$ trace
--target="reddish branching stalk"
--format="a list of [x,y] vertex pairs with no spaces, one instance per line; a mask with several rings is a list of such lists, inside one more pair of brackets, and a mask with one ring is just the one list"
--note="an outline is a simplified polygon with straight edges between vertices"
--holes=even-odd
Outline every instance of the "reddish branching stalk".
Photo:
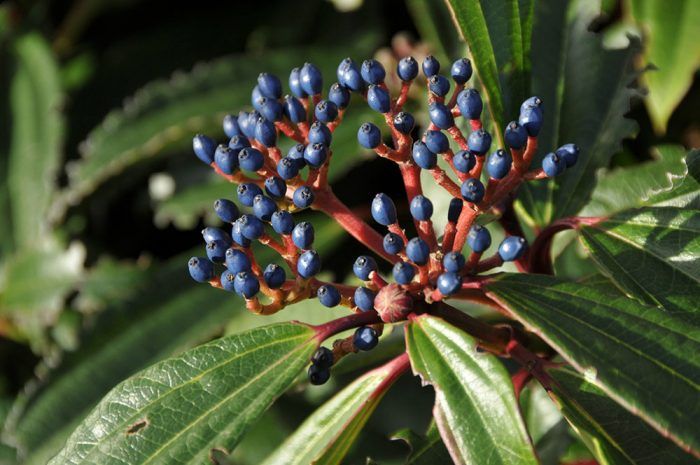
[[540,232],[531,246],[528,254],[529,260],[528,268],[532,273],[549,274],[553,274],[551,255],[551,246],[554,236],[559,232],[572,229],[576,229],[581,225],[592,225],[598,223],[604,219],[600,217],[570,217],[557,220]]
[[379,323],[381,322],[379,315],[374,311],[362,312],[353,314],[348,316],[333,320],[324,324],[311,327],[316,331],[316,340],[323,341],[335,335],[344,331],[362,326]]

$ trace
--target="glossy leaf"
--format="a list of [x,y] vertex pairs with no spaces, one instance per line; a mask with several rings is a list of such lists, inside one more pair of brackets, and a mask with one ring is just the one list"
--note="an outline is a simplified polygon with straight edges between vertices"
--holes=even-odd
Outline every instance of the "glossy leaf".
[[141,464],[145,463],[204,462],[213,448],[233,449],[245,431],[292,382],[308,361],[317,346],[313,330],[307,326],[294,323],[267,326],[219,339],[152,366],[115,387],[98,405],[69,438],[65,447],[50,463]]
[[391,363],[371,371],[357,379],[320,407],[264,461],[264,465],[289,464],[340,464],[361,430],[396,377]]
[[670,437],[684,448],[700,451],[700,438],[697,433],[697,418],[700,413],[700,404],[694,401],[700,394],[700,330],[682,320],[655,308],[642,305],[638,301],[623,296],[616,298],[608,292],[577,283],[565,282],[549,276],[536,275],[505,274],[493,279],[486,287],[488,295],[500,303],[529,330],[539,335],[588,379],[630,411],[638,415],[663,434]]
[[392,439],[396,439],[404,441],[411,448],[411,452],[405,463],[407,465],[423,465],[446,464],[451,462],[450,456],[443,442],[439,431],[435,422],[432,421],[424,437],[419,435],[410,430],[406,429],[397,432],[392,435]]
[[638,418],[618,405],[596,386],[588,382],[583,376],[568,368],[556,368],[548,371],[554,380],[552,395],[559,405],[563,413],[584,440],[590,450],[601,463],[640,465],[672,464],[676,465],[698,463],[693,456],[684,452],[669,440],[660,436],[655,430]]
[[493,355],[477,352],[475,340],[465,333],[440,319],[426,315],[415,318],[406,328],[406,341],[414,372],[420,375],[425,383],[433,384],[436,394],[434,415],[442,437],[455,463],[502,464],[537,464],[536,459],[517,405],[509,375],[501,363]]
[[61,156],[64,128],[64,121],[61,113],[63,97],[58,72],[58,66],[49,45],[39,33],[28,33],[17,38],[12,45],[14,61],[9,93],[9,102],[12,120],[8,153],[2,155],[7,161],[7,181],[11,218],[4,217],[2,221],[11,223],[15,242],[18,247],[36,249],[46,242],[48,230],[46,220],[48,207],[53,195]]
[[483,86],[488,107],[495,125],[494,136],[497,140],[502,140],[504,127],[510,115],[514,115],[526,95],[528,79],[524,56],[525,42],[529,43],[529,23],[524,32],[521,23],[520,2],[516,0],[501,0],[494,2],[482,2],[475,0],[447,0],[448,4],[458,27],[469,48],[476,74]]
[[700,243],[700,211],[671,207],[648,207],[623,212],[594,225],[582,226],[578,229],[581,239],[602,271],[628,293],[652,306],[660,306],[675,316],[700,326]]
[[700,65],[700,43],[697,39],[697,25],[700,21],[700,4],[693,0],[682,0],[674,2],[673,8],[668,8],[666,3],[650,0],[628,0],[629,12],[635,23],[641,27],[645,41],[644,56],[645,64],[651,65],[652,69],[645,73],[642,77],[650,92],[645,100],[652,121],[657,132],[664,133],[670,116],[690,87],[696,70]]
[[543,180],[523,185],[520,192],[521,212],[532,225],[543,226],[557,218],[574,215],[588,203],[595,185],[596,174],[599,169],[608,166],[611,156],[619,149],[622,139],[631,135],[636,129],[636,124],[623,116],[629,109],[629,101],[634,91],[628,87],[634,78],[633,61],[638,46],[635,42],[623,49],[613,50],[605,49],[599,36],[587,29],[599,12],[598,3],[585,0],[574,0],[570,2],[538,2],[535,8],[532,54],[532,93],[543,98],[544,124],[538,139],[538,153],[533,164],[536,168],[542,157],[562,144],[572,142],[582,149],[578,163],[553,180]]
[[688,154],[685,161],[686,165],[686,171],[683,177],[674,179],[673,187],[669,190],[660,192],[652,196],[647,202],[647,204],[657,206],[666,206],[685,207],[700,210],[700,150],[691,150]]

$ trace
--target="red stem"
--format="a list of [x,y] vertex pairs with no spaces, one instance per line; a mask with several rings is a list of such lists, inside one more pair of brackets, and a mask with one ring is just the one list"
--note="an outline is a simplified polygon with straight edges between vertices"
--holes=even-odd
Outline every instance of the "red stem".
[[528,253],[529,257],[529,270],[534,273],[549,274],[553,274],[553,266],[551,258],[551,246],[554,235],[559,232],[571,229],[576,229],[581,225],[593,225],[605,219],[601,217],[570,217],[558,220],[554,222],[540,232],[531,246]]
[[334,335],[349,329],[382,322],[379,316],[374,310],[370,312],[362,312],[343,317],[333,320],[321,325],[313,326],[312,327],[316,333],[316,338],[320,341],[325,340]]

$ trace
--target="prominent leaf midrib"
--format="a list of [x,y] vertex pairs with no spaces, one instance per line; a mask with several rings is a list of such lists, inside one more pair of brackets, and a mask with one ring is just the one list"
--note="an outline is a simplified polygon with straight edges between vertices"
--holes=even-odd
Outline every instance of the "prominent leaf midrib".
[[[123,430],[125,426],[129,425],[140,418],[143,411],[160,401],[179,391],[185,387],[199,381],[204,376],[229,364],[234,362],[240,358],[256,352],[279,344],[283,344],[298,339],[302,340],[310,336],[307,334],[302,334],[287,338],[276,340],[270,343],[257,346],[251,350],[243,352],[225,360],[189,379],[184,382],[177,385],[166,392],[154,398],[139,408],[135,409],[135,412],[117,426],[112,427],[112,430],[106,435],[99,439],[103,442],[118,432]],[[92,447],[88,453],[82,460],[83,462],[95,452],[98,451],[98,447]],[[288,354],[283,358],[285,359],[290,355]],[[296,349],[304,347],[302,346]],[[155,380],[150,380],[156,382]]]

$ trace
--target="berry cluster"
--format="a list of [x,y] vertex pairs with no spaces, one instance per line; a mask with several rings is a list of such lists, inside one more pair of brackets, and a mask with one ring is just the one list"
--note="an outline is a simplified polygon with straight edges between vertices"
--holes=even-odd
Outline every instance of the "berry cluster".
[[[312,384],[323,384],[330,376],[330,366],[345,354],[375,348],[384,324],[406,320],[411,313],[426,312],[447,297],[466,298],[481,278],[479,274],[511,261],[524,268],[528,245],[522,236],[509,233],[491,257],[481,259],[493,241],[488,229],[475,221],[483,212],[497,213],[523,181],[556,176],[577,162],[579,151],[575,144],[566,144],[543,158],[541,168],[530,170],[544,116],[541,99],[532,96],[522,104],[518,120],[508,123],[502,136],[506,146],[490,153],[493,137],[482,126],[483,101],[477,89],[465,87],[472,75],[472,65],[465,57],[454,62],[450,69],[451,80],[441,74],[439,61],[430,55],[421,63],[427,86],[429,125],[416,141],[416,118],[403,109],[411,86],[419,77],[419,63],[412,57],[401,58],[395,71],[402,84],[393,98],[384,66],[372,58],[359,65],[347,57],[337,67],[337,79],[323,96],[323,76],[311,62],[292,70],[289,77],[290,94],[284,96],[280,78],[262,72],[252,92],[252,111],[226,116],[222,124],[229,143],[219,144],[205,135],[195,135],[192,146],[197,157],[237,186],[237,203],[227,199],[215,200],[214,211],[229,229],[207,227],[202,232],[206,246],[206,257],[192,257],[189,262],[191,278],[241,295],[252,312],[271,314],[293,303],[315,296],[324,307],[345,306],[377,318],[359,319],[353,336],[335,341],[332,349],[318,348],[308,372]],[[327,179],[332,153],[333,134],[355,94],[365,100],[370,108],[384,115],[388,134],[369,121],[358,128],[358,144],[398,164],[405,186],[416,236],[409,238],[398,222],[396,205],[388,195],[378,192],[371,204],[371,217],[387,230],[383,236],[344,205],[334,194]],[[296,222],[293,213],[306,207],[325,212],[373,252],[393,264],[391,284],[380,275],[375,257],[363,254],[353,262],[353,274],[364,283],[360,286],[323,282],[315,277],[321,269],[321,258],[313,247],[315,236],[313,225],[306,221]],[[422,192],[420,170],[426,170],[451,196],[446,228],[439,236],[432,225],[433,204]],[[274,249],[282,261],[260,266],[250,246],[256,241]],[[283,135],[294,143],[283,155],[279,138]],[[468,120],[470,132],[466,138],[458,124],[459,118]],[[470,254],[462,255],[466,243]]]

